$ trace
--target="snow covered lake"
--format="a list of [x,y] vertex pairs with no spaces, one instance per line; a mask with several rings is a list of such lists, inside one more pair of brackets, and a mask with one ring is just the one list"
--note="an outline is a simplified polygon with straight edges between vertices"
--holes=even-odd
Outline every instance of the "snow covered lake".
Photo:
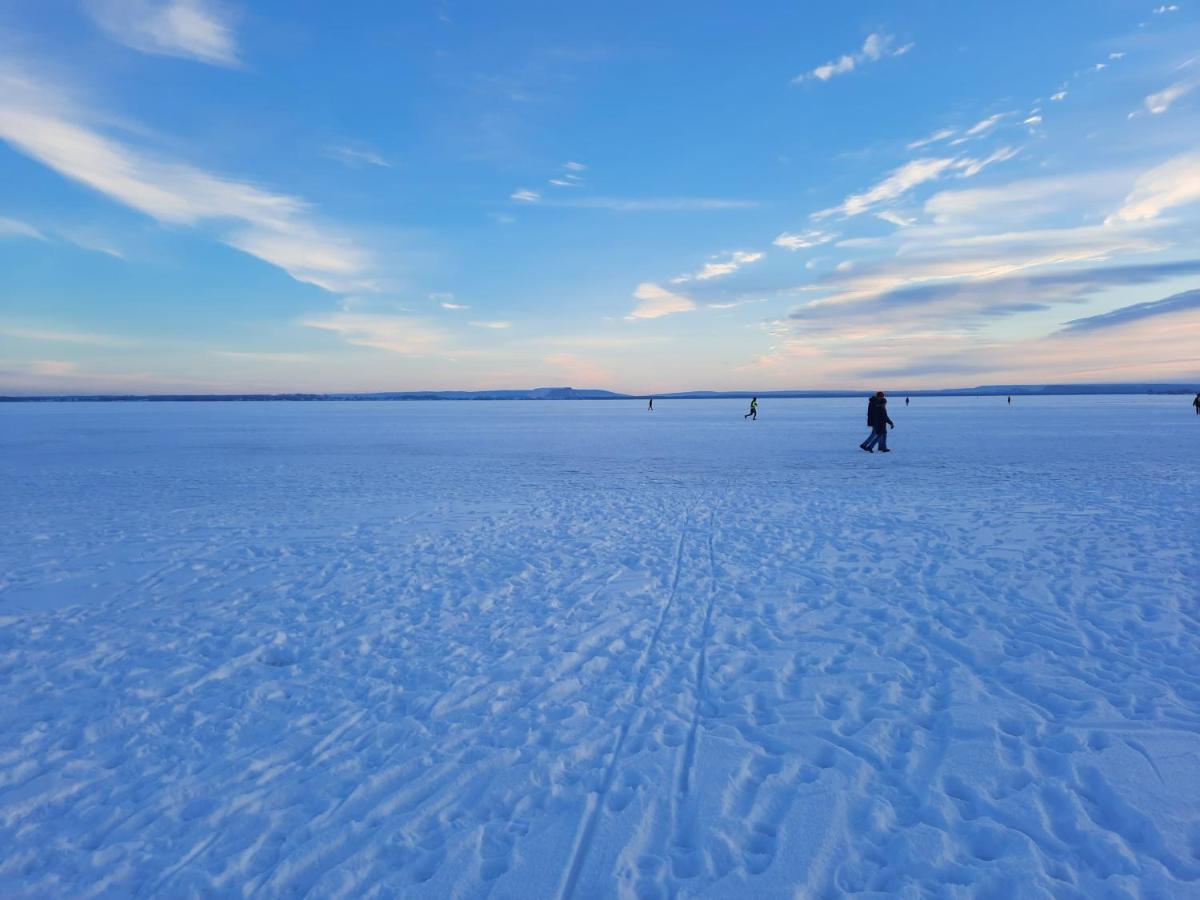
[[8,404],[0,410],[0,896],[39,897],[232,895],[350,897],[829,897],[868,892],[957,897],[1200,897],[1200,422],[1185,397],[1021,398],[891,399],[893,454],[863,454],[865,400],[762,400],[759,422],[742,421],[743,401],[586,402]]

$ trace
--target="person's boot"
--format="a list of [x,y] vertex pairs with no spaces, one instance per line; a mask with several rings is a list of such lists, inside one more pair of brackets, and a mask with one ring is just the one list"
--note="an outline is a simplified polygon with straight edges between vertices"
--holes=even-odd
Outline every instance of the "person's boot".
[[873,453],[872,449],[866,446],[865,442],[859,445],[861,449],[869,453]]
[[887,452],[891,452],[891,450],[887,448],[882,448],[880,452],[887,453]]

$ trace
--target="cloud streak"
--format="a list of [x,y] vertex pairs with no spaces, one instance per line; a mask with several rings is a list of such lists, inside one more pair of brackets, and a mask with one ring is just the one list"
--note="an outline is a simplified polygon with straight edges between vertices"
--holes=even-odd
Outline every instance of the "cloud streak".
[[271,192],[253,184],[217,175],[186,163],[174,161],[107,136],[90,125],[64,94],[20,72],[0,69],[0,140],[62,175],[164,224],[217,227],[223,242],[278,267],[296,279],[336,292],[373,287],[367,275],[372,260],[347,237],[314,221],[309,204],[296,196]]
[[682,312],[694,310],[697,305],[688,297],[668,290],[653,282],[645,282],[638,285],[634,293],[634,298],[640,301],[637,307],[630,313],[629,318],[636,319],[651,319]]
[[883,32],[875,32],[868,35],[859,51],[851,54],[844,54],[839,58],[816,67],[809,72],[797,76],[791,81],[796,84],[812,81],[826,82],[836,76],[850,73],[867,63],[876,62],[888,57],[902,56],[915,46],[911,43],[895,48],[895,38]]
[[217,5],[206,0],[87,0],[83,7],[99,27],[115,40],[143,53],[179,57],[222,67],[237,67],[240,63],[230,17]]
[[1062,330],[1065,334],[1092,331],[1120,326],[1138,320],[1171,313],[1200,309],[1200,289],[1179,293],[1160,300],[1140,303],[1124,307],[1102,314],[1072,320],[1066,323]]

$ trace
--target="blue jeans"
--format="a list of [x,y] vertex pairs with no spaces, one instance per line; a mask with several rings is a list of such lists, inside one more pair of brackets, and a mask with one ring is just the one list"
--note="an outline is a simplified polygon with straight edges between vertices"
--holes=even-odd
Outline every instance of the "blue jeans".
[[878,445],[881,450],[887,450],[887,436],[886,429],[882,431],[873,431],[869,437],[863,444],[864,448],[871,449]]

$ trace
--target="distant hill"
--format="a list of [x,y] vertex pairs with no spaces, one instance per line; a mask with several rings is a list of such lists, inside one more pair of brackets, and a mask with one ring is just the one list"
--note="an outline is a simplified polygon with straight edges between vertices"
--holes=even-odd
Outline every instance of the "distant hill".
[[[275,401],[450,401],[559,400],[625,400],[654,398],[659,400],[684,399],[805,398],[863,397],[872,392],[865,390],[788,391],[693,391],[656,394],[623,394],[605,390],[563,387],[474,391],[431,391],[363,393],[207,394],[0,396],[0,402],[156,402]],[[893,396],[985,396],[1171,394],[1190,394],[1200,392],[1200,382],[1188,383],[1055,384],[1041,385],[993,385],[962,388],[911,390],[895,389],[888,392]]]

